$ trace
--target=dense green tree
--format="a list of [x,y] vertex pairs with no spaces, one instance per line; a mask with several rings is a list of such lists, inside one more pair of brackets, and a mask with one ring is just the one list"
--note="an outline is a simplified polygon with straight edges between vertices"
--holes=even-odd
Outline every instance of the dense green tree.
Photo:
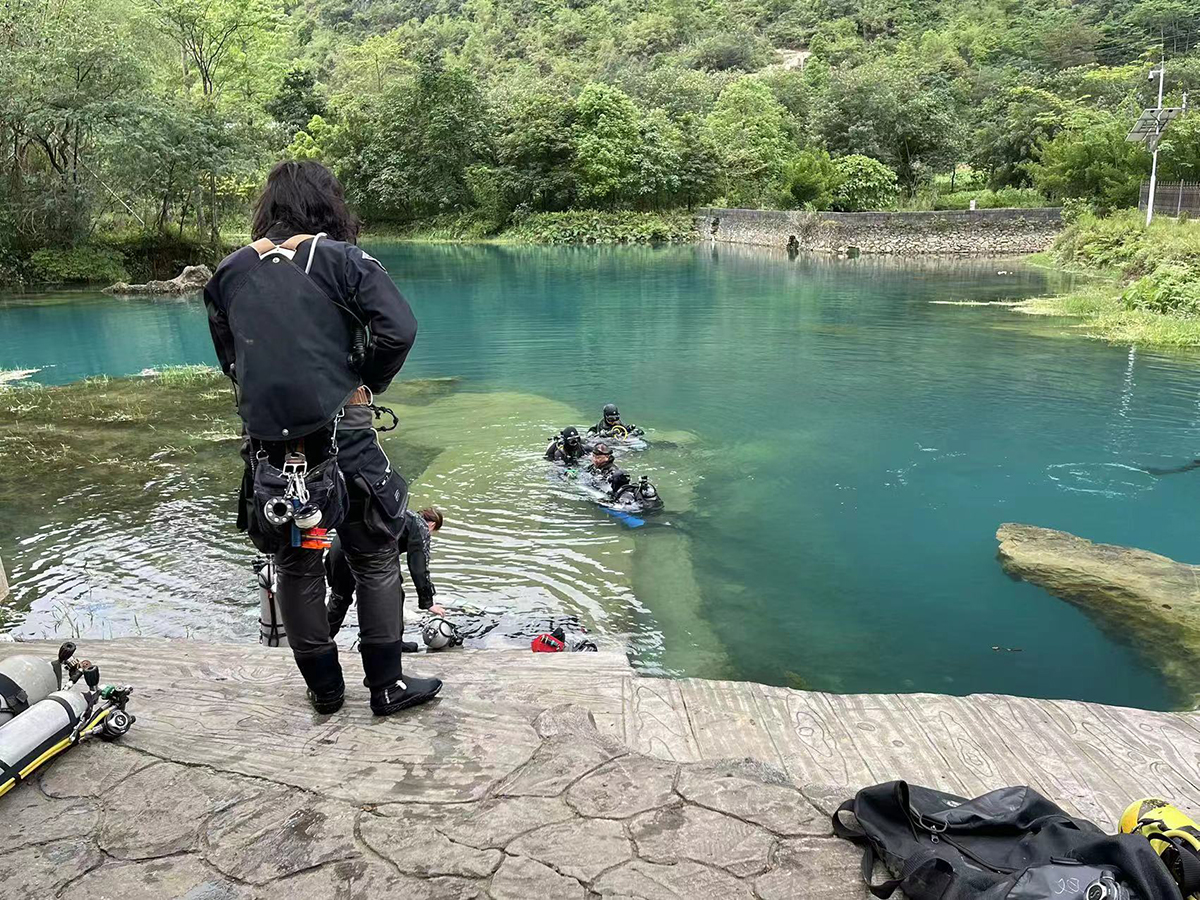
[[780,205],[789,208],[821,210],[830,209],[841,180],[839,170],[827,151],[819,148],[803,150],[788,162],[783,175]]
[[720,190],[730,203],[756,205],[761,203],[778,180],[793,149],[786,130],[787,112],[766,83],[752,77],[745,77],[731,84],[721,93],[706,123],[712,141],[719,155],[721,170],[719,182]]
[[1093,111],[1078,116],[1042,147],[1038,161],[1028,166],[1035,185],[1053,199],[1083,198],[1104,210],[1136,204],[1140,185],[1149,172],[1148,157],[1142,146],[1125,140],[1130,123],[1126,117],[1111,113]]
[[294,68],[287,73],[276,95],[264,105],[265,111],[281,125],[289,136],[304,129],[314,116],[323,116],[327,114],[327,105],[317,85],[315,74],[306,69]]
[[640,135],[639,109],[627,94],[608,85],[593,83],[586,86],[576,100],[573,151],[573,165],[578,195],[583,204],[605,207],[616,205],[628,192],[631,182],[637,172]]
[[855,154],[837,159],[835,163],[836,179],[833,201],[833,208],[843,211],[857,211],[887,209],[894,204],[897,192],[898,174],[879,161],[861,155]]
[[948,172],[959,159],[959,128],[951,93],[943,86],[925,86],[913,70],[898,61],[881,61],[868,63],[834,80],[818,116],[818,127],[826,145],[833,153],[866,155],[884,162],[894,169],[903,188],[911,194],[922,181],[939,172]]
[[347,193],[374,218],[403,220],[469,208],[472,199],[466,171],[489,157],[490,119],[477,83],[466,70],[426,60],[415,77],[402,82],[385,93],[372,108],[364,125],[361,147],[338,167],[347,176]]

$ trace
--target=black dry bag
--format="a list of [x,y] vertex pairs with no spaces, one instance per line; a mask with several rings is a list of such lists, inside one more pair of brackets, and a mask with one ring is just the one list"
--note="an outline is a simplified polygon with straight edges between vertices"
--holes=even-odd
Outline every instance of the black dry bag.
[[[899,888],[911,900],[1175,900],[1183,900],[1173,880],[1147,840],[1131,835],[1107,836],[1092,822],[1071,816],[1028,786],[1003,788],[971,800],[896,780],[866,788],[841,806],[833,817],[834,833],[863,846],[862,875],[873,895],[887,899]],[[894,877],[877,885],[871,881],[876,861],[882,862]]]

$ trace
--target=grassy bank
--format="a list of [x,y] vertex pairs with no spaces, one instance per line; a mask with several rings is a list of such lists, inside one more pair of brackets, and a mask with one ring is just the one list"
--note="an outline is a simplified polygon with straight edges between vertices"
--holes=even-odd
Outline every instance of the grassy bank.
[[1080,215],[1061,235],[1050,252],[1034,257],[1034,263],[1050,264],[1073,273],[1095,276],[1085,285],[1063,295],[1032,300],[1015,307],[1020,312],[1035,315],[1078,318],[1080,329],[1089,336],[1108,341],[1165,347],[1200,347],[1200,223],[1183,220],[1158,219],[1147,229],[1142,214],[1131,210],[1102,218],[1089,214]]
[[601,244],[609,245],[687,243],[696,239],[692,214],[686,211],[658,212],[613,211],[573,211],[535,214],[523,218],[519,223],[500,227],[476,215],[457,215],[436,217],[404,226],[384,226],[367,229],[363,239],[390,239],[420,242],[490,242],[541,245]]

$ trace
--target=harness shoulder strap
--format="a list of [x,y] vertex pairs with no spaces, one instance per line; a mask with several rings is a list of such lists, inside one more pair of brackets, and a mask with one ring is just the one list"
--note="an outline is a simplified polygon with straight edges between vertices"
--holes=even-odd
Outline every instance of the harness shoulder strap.
[[311,267],[312,257],[315,250],[316,242],[324,233],[314,234],[297,234],[278,244],[266,237],[260,238],[249,245],[261,258],[271,252],[280,251],[290,259],[302,243],[310,239],[314,241],[313,245],[310,249],[308,264],[305,269],[306,274]]

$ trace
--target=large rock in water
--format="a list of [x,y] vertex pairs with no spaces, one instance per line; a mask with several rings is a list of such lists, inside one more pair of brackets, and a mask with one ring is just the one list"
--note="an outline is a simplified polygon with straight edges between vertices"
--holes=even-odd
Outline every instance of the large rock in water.
[[1143,550],[1093,542],[1061,531],[1020,524],[1004,524],[997,532],[1000,562],[1010,575],[1040,586],[1055,595],[1083,608],[1111,633],[1142,648],[1177,686],[1193,695],[1200,691],[1200,566],[1189,565]]
[[182,273],[174,279],[164,281],[160,280],[153,280],[143,284],[131,284],[119,282],[105,289],[104,293],[117,294],[138,294],[171,295],[201,291],[212,277],[212,273],[206,265],[186,266]]

